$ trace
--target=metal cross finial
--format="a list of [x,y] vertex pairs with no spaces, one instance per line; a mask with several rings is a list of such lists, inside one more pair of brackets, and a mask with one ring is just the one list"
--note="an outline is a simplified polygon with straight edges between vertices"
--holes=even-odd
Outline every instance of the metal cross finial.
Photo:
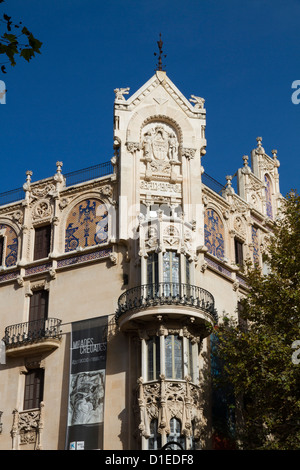
[[[163,55],[163,49],[162,51],[163,42],[161,38],[161,32],[159,36],[160,37],[159,41],[157,41],[158,46],[159,50],[159,52],[157,68],[156,70],[162,71],[163,70],[162,61],[162,54],[165,58],[166,56],[167,55]],[[154,53],[155,57],[157,54],[158,53]]]

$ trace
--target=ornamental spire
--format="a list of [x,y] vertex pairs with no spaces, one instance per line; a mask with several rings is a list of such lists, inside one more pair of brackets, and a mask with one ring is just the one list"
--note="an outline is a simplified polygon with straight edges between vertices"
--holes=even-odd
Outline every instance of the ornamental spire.
[[156,56],[158,55],[158,62],[156,70],[160,71],[164,70],[163,68],[162,61],[162,57],[166,58],[167,54],[163,55],[163,49],[162,51],[163,42],[161,38],[161,32],[159,36],[159,41],[157,41],[157,43],[159,51],[159,55],[156,53],[153,54]]

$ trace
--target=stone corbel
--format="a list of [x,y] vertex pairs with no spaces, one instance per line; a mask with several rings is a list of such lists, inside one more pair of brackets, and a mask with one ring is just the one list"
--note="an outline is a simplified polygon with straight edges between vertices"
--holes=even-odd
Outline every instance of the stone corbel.
[[50,268],[49,271],[50,278],[53,280],[56,279],[56,270],[54,268]]
[[208,266],[208,263],[206,262],[204,262],[200,267],[202,273],[204,273],[206,270]]
[[112,262],[113,265],[117,265],[118,257],[117,259],[117,254],[113,252],[114,253],[110,253],[109,257],[111,262]]
[[29,297],[33,295],[33,291],[32,290],[29,282],[28,281],[25,285],[25,297]]
[[20,287],[23,287],[24,285],[24,279],[22,275],[18,275],[16,279],[17,283]]

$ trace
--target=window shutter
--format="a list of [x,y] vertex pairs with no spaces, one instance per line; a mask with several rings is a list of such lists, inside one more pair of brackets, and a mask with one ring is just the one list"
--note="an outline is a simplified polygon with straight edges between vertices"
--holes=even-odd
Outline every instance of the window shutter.
[[26,376],[25,381],[24,405],[24,410],[32,409],[40,407],[40,403],[43,399],[44,377],[44,369],[31,369]]
[[46,320],[48,315],[48,291],[44,290],[42,290],[34,292],[30,299],[29,321],[44,320]]
[[236,264],[242,266],[243,264],[243,243],[240,241],[236,239],[235,240],[235,260]]
[[51,231],[51,225],[47,225],[45,226],[39,227],[35,229],[35,237],[34,256],[34,260],[35,260],[48,257],[50,251]]

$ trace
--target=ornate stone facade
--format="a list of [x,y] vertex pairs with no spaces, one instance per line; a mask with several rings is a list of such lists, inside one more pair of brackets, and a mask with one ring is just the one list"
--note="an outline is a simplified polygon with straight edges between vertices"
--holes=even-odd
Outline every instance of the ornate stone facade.
[[[128,87],[115,89],[113,155],[106,173],[70,183],[61,161],[57,162],[54,176],[34,183],[32,171],[27,171],[21,198],[0,207],[0,239],[1,243],[0,300],[4,308],[0,320],[1,334],[5,341],[6,359],[1,353],[0,382],[2,420],[1,449],[64,449],[68,407],[67,403],[72,325],[84,320],[108,316],[107,357],[104,397],[103,449],[157,449],[173,439],[184,449],[208,449],[213,447],[210,382],[210,336],[217,321],[221,321],[224,314],[236,314],[239,301],[248,293],[243,270],[244,262],[249,259],[263,267],[263,256],[282,197],[279,188],[277,151],[267,156],[260,137],[251,154],[251,167],[248,156],[244,155],[235,179],[228,175],[217,190],[205,180],[203,158],[210,158],[206,151],[206,117],[205,100],[196,95],[187,100],[164,72],[159,71],[132,96]],[[28,391],[34,382],[29,381],[32,369],[38,375],[40,394],[33,409],[28,409]],[[93,405],[88,401],[80,405],[82,414]],[[37,332],[36,323],[43,309],[42,328]],[[38,243],[42,254],[38,259],[35,254]]]

